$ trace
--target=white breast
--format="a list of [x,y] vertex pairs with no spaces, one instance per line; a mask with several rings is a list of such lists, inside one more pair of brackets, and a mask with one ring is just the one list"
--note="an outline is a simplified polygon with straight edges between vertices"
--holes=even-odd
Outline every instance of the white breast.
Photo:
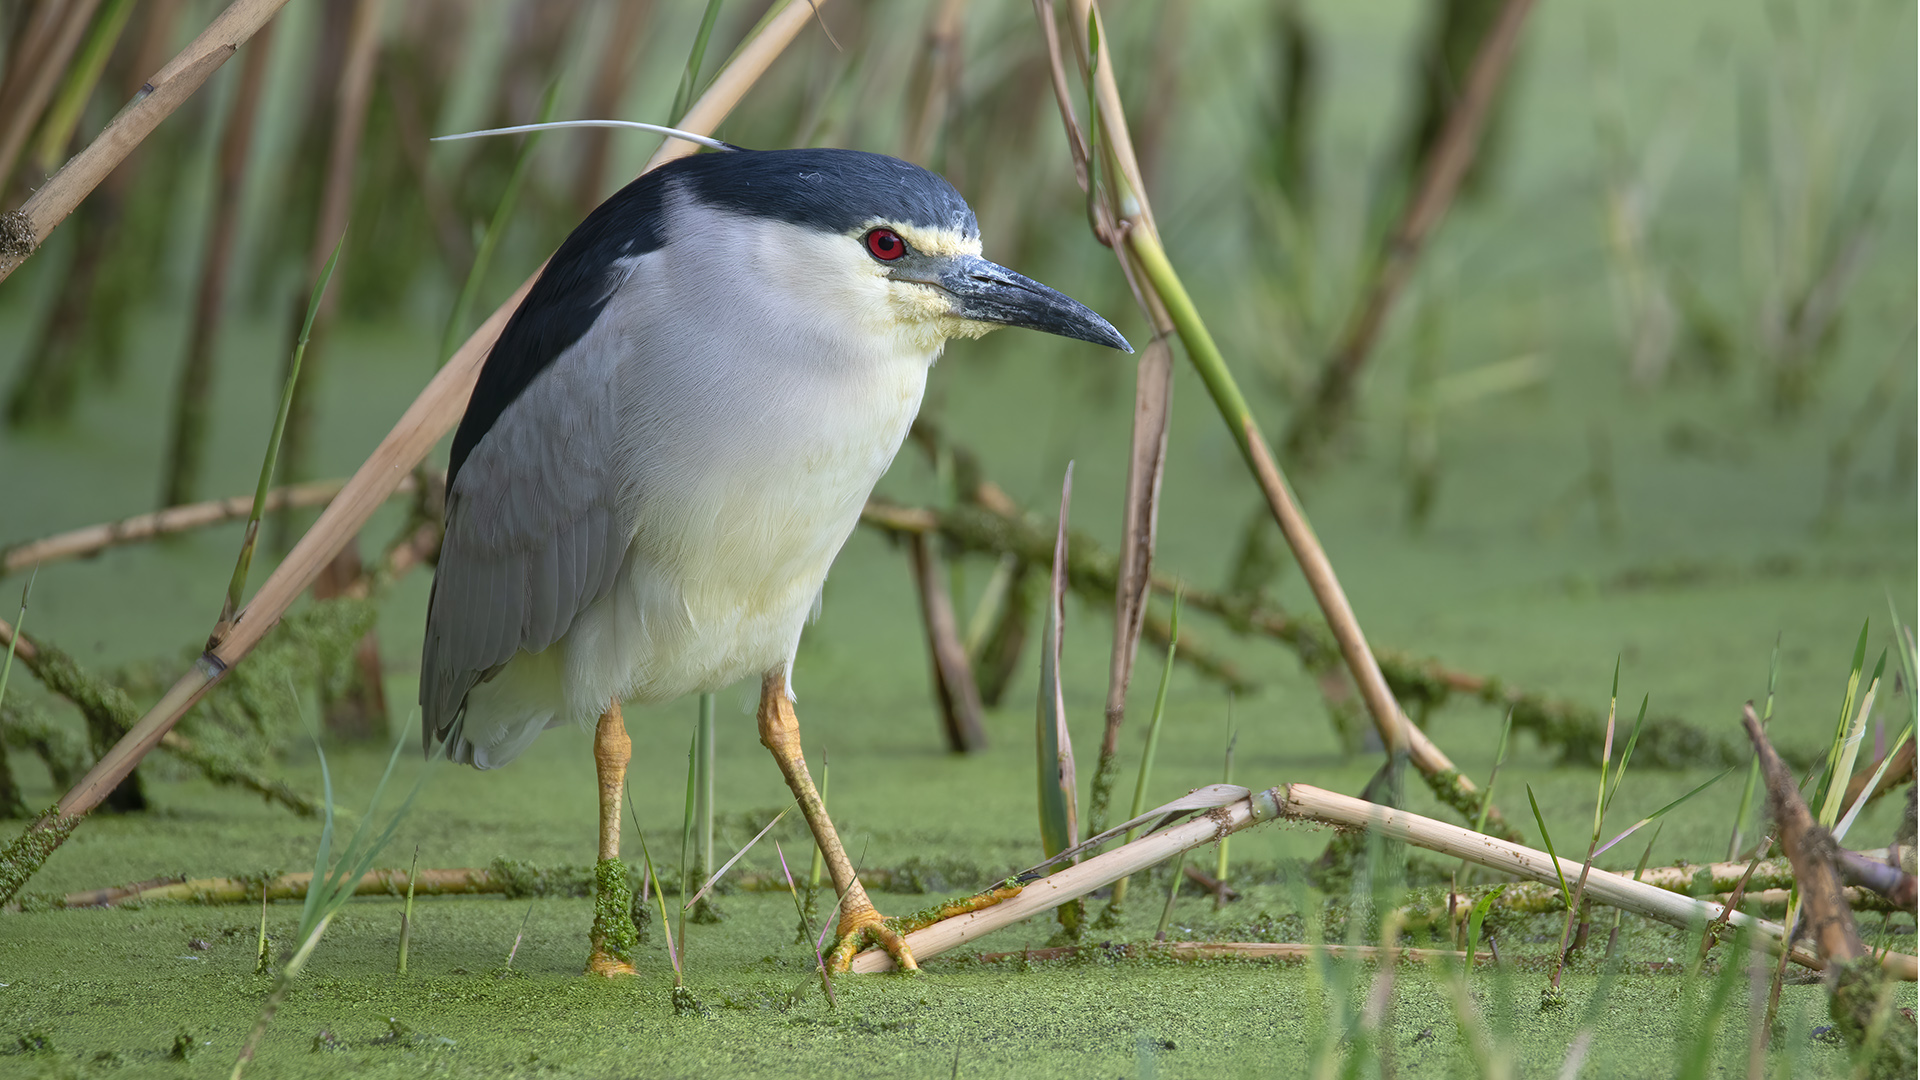
[[573,717],[594,715],[614,696],[656,701],[719,687],[790,663],[806,618],[869,493],[900,447],[923,396],[927,370],[938,354],[900,332],[884,287],[856,243],[775,222],[724,215],[684,204],[674,209],[676,237],[686,229],[714,239],[705,251],[674,245],[638,259],[600,321],[627,331],[610,389],[619,419],[618,474],[636,528],[618,588],[579,616],[563,642],[558,671]]

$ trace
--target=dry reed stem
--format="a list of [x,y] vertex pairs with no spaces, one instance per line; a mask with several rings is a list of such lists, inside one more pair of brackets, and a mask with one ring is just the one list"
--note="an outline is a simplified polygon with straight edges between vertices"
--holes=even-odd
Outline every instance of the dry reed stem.
[[203,472],[216,346],[222,318],[259,105],[271,55],[272,24],[263,27],[243,64],[219,147],[209,225],[185,356],[182,362],[163,477],[161,506],[178,506],[193,500]]
[[[226,671],[251,651],[430,450],[457,423],[488,351],[543,269],[544,264],[489,316],[443,366],[239,614],[226,634],[210,644],[201,658],[61,800],[55,810],[34,821],[5,853],[34,851],[30,834],[45,833],[62,842],[72,831],[69,820],[92,811]],[[716,77],[681,125],[685,130],[709,133],[809,20],[816,0],[790,0]],[[693,144],[676,141],[664,145],[648,168],[683,155],[669,151]],[[238,0],[227,12],[252,6],[277,8],[284,0]],[[41,862],[58,845],[42,845]],[[199,40],[207,40],[221,24],[218,20]],[[10,882],[16,890],[27,878],[23,874]]]
[[[1248,826],[1278,816],[1281,811],[1279,788],[1251,794],[1246,798],[1096,856],[1026,885],[1020,894],[994,906],[946,920],[904,936],[914,958],[923,961],[1007,925],[1057,908],[1123,877],[1134,874],[1185,851],[1210,843]],[[858,974],[893,970],[892,958],[877,948],[855,955],[850,970]]]
[[[1404,749],[1437,792],[1453,806],[1479,806],[1478,791],[1434,744],[1403,715],[1383,677],[1326,555],[1295,501],[1209,335],[1160,247],[1103,32],[1096,43],[1089,40],[1085,27],[1099,22],[1094,0],[1073,0],[1075,52],[1083,75],[1090,75],[1111,166],[1131,189],[1124,193],[1130,215],[1121,224],[1125,242],[1113,244],[1131,283],[1147,278],[1155,304],[1148,309],[1161,336],[1175,325],[1229,425],[1240,425],[1234,434],[1325,615],[1391,757]],[[1064,114],[1070,107],[1062,75],[1055,73],[1056,95]],[[1488,815],[1488,826],[1504,834],[1511,831],[1496,809]],[[1036,3],[1052,49],[1050,5]],[[1050,59],[1059,67],[1057,52]],[[1069,120],[1070,137],[1076,126]]]
[[[929,958],[999,928],[1049,910],[1197,846],[1214,841],[1257,822],[1280,817],[1377,832],[1386,837],[1538,882],[1557,886],[1560,875],[1578,873],[1581,864],[1562,859],[1557,872],[1549,854],[1449,824],[1303,784],[1290,784],[1251,794],[1248,798],[1107,852],[1027,885],[1022,894],[994,907],[939,923],[905,936],[916,958]],[[1692,899],[1597,868],[1590,872],[1587,891],[1595,900],[1685,929],[1719,916],[1718,905]],[[1785,933],[1781,926],[1735,911],[1728,921],[1751,929],[1777,952]],[[1889,952],[1878,958],[1886,974],[1913,982],[1920,974],[1914,955]],[[862,974],[892,969],[892,959],[877,949],[855,956],[851,970]],[[1788,955],[1795,962],[1817,970],[1825,967],[1822,958],[1797,948]]]
[[[1877,799],[1900,785],[1915,780],[1916,740],[1908,739],[1894,752],[1893,759],[1874,787],[1868,800]],[[1841,806],[1851,808],[1860,798],[1862,793],[1881,766],[1882,758],[1854,771],[1841,802]]]
[[1778,837],[1791,862],[1807,914],[1807,929],[1818,947],[1821,959],[1834,970],[1858,959],[1864,951],[1832,860],[1833,841],[1827,831],[1819,826],[1799,794],[1797,781],[1769,744],[1750,703],[1743,710],[1742,722],[1758,756]]
[[[1320,955],[1334,960],[1355,960],[1376,963],[1384,959],[1425,963],[1441,960],[1464,962],[1468,955],[1460,951],[1414,948],[1390,948],[1336,944],[1311,945],[1300,943],[1186,941],[1146,943],[1110,943],[1053,947],[981,954],[974,959],[982,963],[1041,961],[1072,958],[1084,955],[1103,957],[1162,957],[1180,960],[1223,959],[1263,959],[1304,962]],[[1492,953],[1480,952],[1475,957],[1481,963],[1492,962]]]
[[[249,494],[178,506],[107,523],[96,524],[0,549],[0,577],[39,565],[91,556],[107,549],[248,518],[254,497]],[[265,506],[267,510],[306,508],[327,505],[345,486],[346,480],[319,480],[270,490]],[[389,496],[414,493],[415,485],[410,473],[393,490]]]
[[[1303,784],[1287,785],[1284,806],[1287,816],[1350,828],[1370,828],[1384,836],[1557,888],[1560,874],[1577,875],[1582,864],[1560,858],[1558,874],[1549,854],[1455,826]],[[1717,904],[1696,900],[1624,876],[1596,869],[1590,872],[1587,892],[1594,900],[1685,929],[1720,915]],[[1750,927],[1777,952],[1784,928],[1735,911],[1729,921],[1736,926]],[[1915,956],[1892,952],[1882,959],[1887,973],[1913,982],[1920,973]],[[1823,960],[1803,949],[1794,949],[1791,960],[1809,968],[1823,969]]]
[[[355,0],[348,26],[346,48],[334,94],[330,140],[306,270],[292,306],[295,341],[301,337],[302,315],[306,317],[308,344],[301,359],[299,347],[289,349],[282,380],[292,380],[292,399],[276,464],[281,478],[298,481],[307,475],[313,437],[315,405],[325,368],[326,344],[341,290],[324,288],[329,267],[344,250],[379,46],[385,0]],[[284,511],[275,517],[276,547],[284,547],[293,516]],[[294,380],[295,364],[299,364],[302,377]],[[308,310],[317,294],[317,307]]]
[[929,649],[936,698],[950,751],[966,754],[985,749],[988,742],[982,718],[983,708],[967,651],[960,635],[950,592],[946,585],[944,566],[926,533],[908,534],[907,544]]
[[[783,8],[765,20],[751,39],[742,43],[730,61],[710,82],[707,89],[675,126],[681,129],[701,134],[713,134],[751,87],[779,57],[794,38],[814,17],[816,7],[824,7],[827,0],[788,0]],[[700,147],[684,140],[668,139],[648,161],[643,173],[668,162],[695,153]]]
[[55,0],[36,8],[9,62],[5,83],[0,85],[0,187],[4,187],[52,97],[61,75],[65,72],[98,5],[99,0]]
[[[1135,228],[1154,232],[1156,227],[1120,98],[1102,25],[1097,54],[1089,54],[1088,26],[1099,25],[1098,9],[1088,0],[1073,0],[1071,5],[1074,51],[1083,80],[1091,73],[1102,140],[1097,147],[1090,145],[1076,118],[1058,43],[1058,28],[1051,0],[1035,0],[1035,11],[1042,28],[1056,101],[1072,152],[1077,182],[1089,196],[1096,238],[1113,249],[1122,272],[1155,333],[1136,363],[1136,390],[1121,534],[1120,563],[1114,591],[1115,617],[1101,748],[1090,800],[1089,825],[1096,831],[1103,828],[1117,766],[1118,740],[1139,640],[1144,627],[1157,529],[1157,510],[1166,457],[1172,393],[1172,353],[1167,340],[1175,325],[1158,295],[1142,285],[1140,272],[1119,236]],[[1090,160],[1103,151],[1108,183],[1096,188]],[[1114,189],[1111,173],[1118,171],[1126,190]]]
[[903,142],[905,159],[931,169],[935,143],[946,127],[961,78],[962,69],[963,19],[968,0],[939,0],[929,18],[924,38],[925,58],[920,65],[924,86],[917,108],[908,107],[913,118]]
[[1460,95],[1430,153],[1415,196],[1385,244],[1363,302],[1303,408],[1296,415],[1286,442],[1289,461],[1309,460],[1343,420],[1351,404],[1355,380],[1375,344],[1393,304],[1411,276],[1427,238],[1443,218],[1478,151],[1482,131],[1500,85],[1508,69],[1533,0],[1507,0],[1476,52]]
[[164,119],[183,104],[230,57],[285,5],[288,0],[234,0],[200,35],[147,82],[140,93],[115,115],[103,131],[82,151],[66,163],[19,208],[0,217],[0,281],[4,281],[35,249]]
[[[614,4],[611,25],[607,28],[584,108],[584,115],[590,117],[611,117],[617,114],[637,62],[639,40],[653,9],[652,0],[623,0]],[[583,216],[589,213],[606,197],[605,180],[614,132],[608,129],[589,129],[582,133],[584,144],[575,181],[574,198],[578,213]]]
[[[972,491],[962,492],[969,505],[948,510],[903,507],[879,499],[867,502],[861,523],[892,533],[938,532],[949,542],[971,551],[1014,556],[1027,566],[1045,566],[1051,541],[993,481],[982,479]],[[1331,655],[1332,642],[1325,642],[1320,628],[1275,609],[1254,597],[1214,592],[1166,575],[1152,574],[1150,588],[1163,596],[1185,595],[1185,605],[1221,617],[1236,634],[1260,634],[1291,648],[1310,670],[1318,671]],[[1490,703],[1518,707],[1557,720],[1584,715],[1580,707],[1504,686],[1498,679],[1458,671],[1429,660],[1413,660],[1390,650],[1375,655],[1392,677],[1416,688],[1427,686],[1470,694]],[[1103,600],[1115,592],[1117,558],[1084,534],[1074,534],[1070,552],[1072,584],[1090,600]],[[1209,666],[1203,663],[1203,650],[1182,645],[1181,661],[1200,666],[1207,675],[1234,683],[1240,676],[1228,665]],[[1166,637],[1156,630],[1157,619],[1149,614],[1145,624],[1149,636],[1163,645]],[[1510,828],[1496,812],[1490,819],[1496,832]],[[1552,742],[1551,732],[1535,729],[1542,742]]]

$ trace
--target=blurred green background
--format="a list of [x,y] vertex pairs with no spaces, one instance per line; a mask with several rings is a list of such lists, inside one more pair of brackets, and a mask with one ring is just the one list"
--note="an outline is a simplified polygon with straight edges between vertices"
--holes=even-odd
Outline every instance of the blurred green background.
[[[1780,644],[1777,743],[1807,761],[1826,747],[1861,621],[1871,620],[1869,660],[1890,644],[1888,602],[1911,620],[1915,593],[1915,12],[1904,4],[1565,2],[1535,10],[1474,174],[1432,241],[1363,373],[1355,420],[1295,482],[1373,643],[1602,710],[1617,659],[1623,700],[1733,740],[1740,703],[1765,695],[1770,652]],[[1414,173],[1422,115],[1450,93],[1471,50],[1445,38],[1499,5],[1447,2],[1128,3],[1105,9],[1111,48],[1164,241],[1266,429],[1278,440],[1341,332]],[[558,117],[668,118],[701,5],[425,0],[385,5],[333,314],[309,358],[310,423],[289,478],[349,474],[431,375],[452,307],[520,151],[518,138],[426,146],[421,136],[533,120],[550,85]],[[11,410],[0,436],[0,543],[151,510],[166,486],[179,376],[213,217],[216,159],[242,74],[236,57],[112,181],[0,289],[0,376]],[[987,254],[1098,308],[1137,344],[1149,333],[1114,263],[1087,230],[1029,3],[976,0],[951,4],[831,3],[808,29],[718,134],[744,146],[842,145],[912,157],[948,175],[978,210]],[[809,756],[832,759],[831,806],[855,859],[873,867],[937,857],[998,874],[1039,860],[1030,736],[1039,662],[1030,647],[977,755],[948,754],[933,703],[920,618],[903,549],[863,529],[840,556],[795,671]],[[252,488],[306,279],[350,4],[293,0],[276,23],[240,199],[195,498]],[[1133,378],[1125,358],[1018,331],[956,344],[934,370],[924,411],[1018,501],[1050,522],[1064,466],[1075,461],[1074,526],[1117,548]],[[1185,628],[1258,687],[1236,696],[1185,667],[1174,673],[1154,801],[1217,779],[1229,729],[1239,731],[1235,780],[1259,786],[1298,780],[1356,794],[1378,757],[1339,738],[1315,682],[1287,650],[1189,612]],[[153,692],[184,667],[216,614],[240,530],[229,525],[40,570],[26,631]],[[153,877],[298,869],[311,859],[314,826],[155,758],[144,770],[151,810],[90,820],[31,885],[60,892]],[[547,865],[591,858],[593,789],[586,733],[563,729],[496,774],[436,767],[384,863],[475,867],[501,855]],[[1249,534],[1278,541],[1224,426],[1181,357],[1156,567],[1216,589],[1234,576]],[[546,134],[468,320],[475,324],[657,145],[652,136],[593,136]],[[18,916],[43,944],[0,930],[0,981],[45,980],[55,1001],[145,946],[110,913]],[[693,701],[630,712],[635,810],[656,854],[676,844]],[[787,797],[750,724],[752,687],[721,694],[717,791],[724,856]],[[1557,838],[1588,828],[1593,771],[1517,734],[1497,801],[1531,837],[1530,783]],[[1069,601],[1064,690],[1084,786],[1099,740],[1111,625],[1109,606]],[[410,728],[428,575],[413,573],[379,596],[377,634],[392,733]],[[81,146],[118,106],[147,34],[180,46],[216,6],[142,0],[70,135]],[[1668,819],[1653,861],[1723,859],[1740,788],[1736,775]],[[1427,730],[1468,776],[1486,777],[1502,715],[1462,701],[1432,712]],[[586,902],[541,902],[524,966],[556,980],[575,967]],[[787,947],[778,898],[735,898],[742,918],[704,933],[741,966]],[[1234,838],[1232,853],[1275,889],[1326,834],[1266,827]],[[1614,815],[1623,825],[1719,771],[1709,763],[1632,773]],[[313,747],[291,710],[253,753],[268,773],[317,792]],[[1122,745],[1120,801],[1128,797],[1161,653],[1143,644]],[[503,954],[518,907],[445,901],[446,935],[485,924],[484,955]],[[878,491],[910,506],[943,502],[937,471],[909,446]],[[385,751],[328,738],[343,802],[365,797]],[[342,936],[339,979],[375,980],[392,937]],[[79,718],[16,670],[8,692],[81,738]],[[36,758],[15,748],[10,761],[29,809],[59,794]],[[705,71],[709,75],[762,8],[725,4]],[[1290,613],[1314,607],[1285,559],[1262,585]],[[957,562],[962,622],[989,581],[991,560]],[[1884,844],[1899,810],[1887,800],[1856,825],[1856,846]],[[38,133],[10,179],[9,207],[39,181]],[[398,501],[362,537],[371,559],[405,519]],[[68,1044],[111,1039],[97,1013],[80,1010]],[[1897,731],[1912,688],[1883,690],[1879,715]],[[47,1011],[3,990],[0,1010],[23,1026]],[[415,947],[436,978],[455,965],[428,936]],[[1003,932],[988,949],[1044,942],[1039,926]],[[1057,1048],[1007,1060],[1071,1071]],[[626,65],[611,94],[594,95],[610,56]],[[244,1030],[253,997],[234,996],[225,1026]],[[32,4],[0,4],[0,24],[19,26]],[[1102,1051],[1135,1068],[1130,1033]],[[1033,1001],[1079,992],[1052,975]],[[1409,784],[1412,809],[1450,817]],[[1125,933],[1151,933],[1144,900]],[[1632,864],[1631,841],[1601,865]]]

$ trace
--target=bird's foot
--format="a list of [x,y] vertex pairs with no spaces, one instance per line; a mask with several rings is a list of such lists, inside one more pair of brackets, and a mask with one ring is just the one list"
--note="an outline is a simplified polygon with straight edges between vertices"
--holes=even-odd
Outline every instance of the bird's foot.
[[896,921],[883,916],[869,903],[861,909],[844,913],[838,928],[839,935],[836,945],[826,959],[828,970],[836,974],[846,972],[854,955],[868,944],[881,948],[892,957],[899,971],[918,971],[918,966],[900,931],[895,926]]
[[617,978],[636,974],[636,969],[628,962],[599,946],[595,946],[589,956],[585,970],[586,975],[608,978]]
[[900,970],[913,971],[919,970],[904,936],[942,921],[988,908],[1019,895],[1025,885],[1022,881],[1010,878],[977,894],[952,900],[909,916],[887,919],[870,907],[864,912],[843,918],[840,928],[841,936],[828,961],[830,970],[837,973],[846,971],[855,955],[869,943],[886,951]]

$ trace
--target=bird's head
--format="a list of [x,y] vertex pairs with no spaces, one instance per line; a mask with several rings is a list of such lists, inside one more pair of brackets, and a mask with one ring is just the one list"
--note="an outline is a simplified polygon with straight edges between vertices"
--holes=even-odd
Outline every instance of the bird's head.
[[681,189],[694,215],[724,215],[731,219],[731,257],[745,259],[757,277],[778,282],[791,302],[902,337],[929,352],[954,337],[977,337],[1002,326],[1023,327],[1132,352],[1124,337],[1102,317],[1070,297],[983,257],[976,217],[959,193],[939,175],[892,157],[850,150],[804,149],[706,154],[672,163],[668,185]]

